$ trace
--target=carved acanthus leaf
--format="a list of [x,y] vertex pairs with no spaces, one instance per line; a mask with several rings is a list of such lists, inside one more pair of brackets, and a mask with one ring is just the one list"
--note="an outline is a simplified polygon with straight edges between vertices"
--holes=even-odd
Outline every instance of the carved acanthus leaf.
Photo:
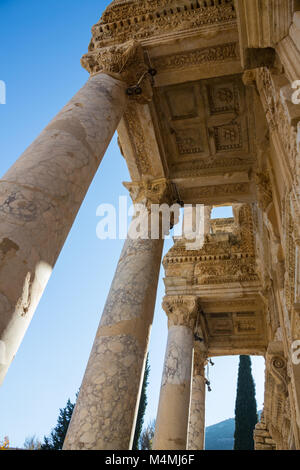
[[151,77],[148,73],[149,68],[146,64],[144,58],[144,52],[139,42],[132,39],[122,44],[104,47],[89,52],[82,57],[81,64],[91,75],[98,73],[105,73],[117,79],[125,82],[129,87],[133,87],[139,84],[142,91],[139,95],[135,93],[130,97],[141,103],[146,103],[152,100],[152,84]]
[[196,322],[199,310],[199,301],[197,297],[189,295],[176,295],[174,296],[165,296],[163,301],[162,306],[166,313],[168,317],[168,324],[169,328],[172,326],[176,326],[180,325],[190,327],[188,328],[194,329]]
[[124,182],[123,185],[127,188],[134,203],[135,204],[143,204],[150,210],[152,204],[161,204],[166,203],[171,204],[174,198],[171,184],[168,180],[164,178],[153,180],[144,180],[137,182]]

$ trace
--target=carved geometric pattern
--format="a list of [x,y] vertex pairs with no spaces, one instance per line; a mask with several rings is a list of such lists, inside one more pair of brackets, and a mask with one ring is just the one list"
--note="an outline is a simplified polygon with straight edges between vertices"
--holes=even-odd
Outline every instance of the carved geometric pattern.
[[239,111],[239,97],[238,90],[237,86],[235,82],[225,82],[222,80],[213,85],[207,85],[207,92],[210,111],[211,115],[225,112],[234,111],[234,110]]
[[234,167],[244,163],[245,167],[249,167],[249,143],[252,131],[248,127],[248,122],[244,114],[246,102],[245,89],[240,75],[227,76],[225,81],[218,78],[208,79],[176,85],[163,86],[154,90],[154,103],[160,125],[160,129],[168,166],[172,174],[176,172],[179,174],[189,168],[191,173],[197,168],[209,168]]
[[237,124],[230,125],[214,127],[214,134],[216,146],[217,151],[228,151],[237,149],[241,149],[243,144],[242,141],[242,137],[241,126]]

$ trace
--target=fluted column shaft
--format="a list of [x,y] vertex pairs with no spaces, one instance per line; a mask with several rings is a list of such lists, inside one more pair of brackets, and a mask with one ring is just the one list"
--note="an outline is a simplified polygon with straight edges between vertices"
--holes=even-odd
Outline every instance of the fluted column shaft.
[[197,303],[194,297],[190,296],[170,296],[165,298],[163,306],[168,315],[169,321],[169,326],[168,339],[160,394],[154,441],[154,450],[181,450],[186,449],[187,441],[191,387],[194,340],[194,328],[197,311]]
[[189,422],[188,445],[189,450],[204,450],[205,428],[205,375],[204,366],[206,358],[204,355],[195,348],[194,357],[193,377],[191,397],[190,415]]
[[91,182],[120,120],[126,104],[125,83],[105,74],[97,74],[91,78],[52,121],[34,142],[4,176],[0,183],[0,339],[2,347],[5,351],[5,358],[0,365],[0,383],[1,383],[25,333],[52,271],[59,254]]

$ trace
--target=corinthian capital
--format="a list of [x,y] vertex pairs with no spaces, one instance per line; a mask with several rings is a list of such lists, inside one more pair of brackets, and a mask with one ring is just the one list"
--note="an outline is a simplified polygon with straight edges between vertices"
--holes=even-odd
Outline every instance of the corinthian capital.
[[124,82],[128,85],[128,92],[129,98],[133,99],[141,103],[146,103],[152,100],[152,83],[153,79],[144,58],[144,52],[139,42],[134,40],[130,40],[122,44],[91,50],[81,58],[81,65],[92,75],[99,73],[104,73]]
[[166,203],[170,205],[174,200],[174,198],[171,184],[168,180],[164,178],[152,180],[145,180],[137,182],[123,183],[123,184],[128,190],[132,199],[134,204],[141,204],[145,205],[149,210],[152,204],[161,204]]
[[181,296],[165,296],[163,302],[162,306],[166,313],[168,317],[168,327],[175,326],[186,326],[194,330],[199,310],[199,305],[198,298],[194,296],[188,295],[183,295]]

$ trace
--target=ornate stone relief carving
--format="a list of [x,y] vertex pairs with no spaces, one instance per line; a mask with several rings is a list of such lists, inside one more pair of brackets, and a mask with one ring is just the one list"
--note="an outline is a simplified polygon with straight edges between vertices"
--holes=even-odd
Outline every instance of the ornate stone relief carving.
[[280,140],[288,162],[290,174],[294,177],[296,185],[299,187],[299,177],[300,173],[299,168],[299,156],[297,146],[297,136],[296,129],[291,124],[288,111],[284,104],[284,102],[280,95],[279,91],[276,87],[270,70],[265,67],[256,70],[256,78],[257,86],[261,96],[262,101],[266,114],[269,125],[271,131],[277,131]]
[[136,93],[128,97],[143,104],[152,100],[152,83],[150,74],[148,73],[149,69],[144,60],[144,53],[140,43],[130,38],[130,40],[120,45],[115,45],[101,48],[86,54],[82,57],[81,62],[82,66],[92,75],[98,73],[105,73],[119,80],[125,81],[129,87],[137,85],[139,82],[141,91],[137,95]]
[[238,59],[238,43],[229,43],[190,51],[183,53],[179,53],[172,55],[161,56],[153,59],[152,63],[158,72],[164,72],[170,70],[190,67],[212,62],[221,62],[234,59]]
[[278,393],[282,394],[285,397],[288,393],[288,383],[287,366],[287,362],[283,355],[268,355],[267,358],[270,364],[270,372],[274,378],[275,382],[276,382],[277,386]]
[[147,208],[150,209],[151,204],[159,204],[166,203],[171,204],[174,200],[173,190],[172,186],[168,180],[164,178],[153,180],[148,179],[137,182],[126,182],[122,184],[127,188],[134,203],[136,204],[138,203],[146,205]]
[[146,139],[144,131],[140,121],[137,118],[135,106],[132,102],[127,108],[124,115],[124,119],[128,130],[129,137],[131,141],[135,151],[135,162],[139,171],[140,175],[151,175],[153,170],[151,163],[151,159],[147,152]]

